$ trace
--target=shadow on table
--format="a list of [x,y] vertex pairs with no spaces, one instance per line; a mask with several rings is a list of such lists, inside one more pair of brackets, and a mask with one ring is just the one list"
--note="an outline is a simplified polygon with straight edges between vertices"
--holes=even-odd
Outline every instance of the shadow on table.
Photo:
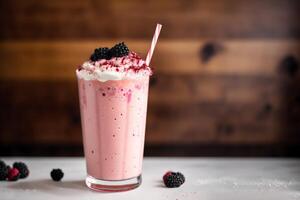
[[162,188],[166,188],[162,180],[158,180],[154,183],[156,183],[155,187]]
[[8,186],[12,189],[23,190],[28,190],[44,192],[53,194],[62,195],[69,195],[74,193],[74,190],[86,191],[90,191],[89,190],[85,185],[84,181],[82,180],[68,181],[55,182],[51,180],[47,179],[43,179],[41,180],[28,181],[20,182],[16,182],[15,184]]

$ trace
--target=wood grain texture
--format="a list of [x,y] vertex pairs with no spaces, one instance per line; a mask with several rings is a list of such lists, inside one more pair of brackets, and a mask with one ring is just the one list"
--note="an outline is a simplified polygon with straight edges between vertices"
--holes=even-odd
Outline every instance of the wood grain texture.
[[[299,60],[300,56],[300,42],[297,40],[228,40],[214,42],[223,48],[214,56],[212,60],[204,63],[201,59],[201,49],[211,41],[203,40],[161,40],[158,45],[153,58],[152,65],[157,73],[180,74],[187,74],[242,75],[274,76],[279,73],[279,66],[281,61],[287,56],[291,55]],[[106,41],[57,41],[53,42],[47,41],[32,42],[34,41],[20,42],[0,42],[0,57],[1,61],[0,66],[0,78],[4,79],[55,80],[60,79],[67,80],[65,79],[75,80],[75,74],[74,69],[85,61],[90,55],[94,48],[100,44],[104,46],[111,46],[116,42],[112,40]],[[149,46],[149,41],[141,40],[142,41],[130,40],[127,43],[131,49],[139,53],[144,57]]]
[[[39,151],[43,145],[47,152],[53,152],[53,147],[70,147],[81,153],[81,137],[80,118],[75,68],[86,60],[97,46],[111,46],[120,41],[125,41],[129,48],[144,57],[148,51],[155,25],[158,21],[164,25],[151,65],[155,72],[151,79],[147,123],[146,146],[159,147],[155,155],[161,155],[161,151],[170,152],[177,146],[177,153],[186,150],[191,152],[216,148],[217,153],[208,155],[221,155],[229,147],[233,147],[232,154],[245,145],[252,148],[259,146],[264,150],[276,146],[277,152],[287,152],[290,145],[298,149],[300,142],[300,28],[299,18],[300,2],[296,0],[209,0],[166,0],[162,1],[116,0],[107,1],[101,0],[55,0],[51,1],[41,0],[0,0],[0,148],[14,152],[16,144],[21,145],[21,152]],[[63,154],[65,150],[58,150],[57,156]],[[32,145],[31,151],[26,149]],[[268,151],[266,155],[274,155]],[[192,155],[201,155],[196,152]]]
[[[154,57],[155,74],[152,78],[150,90],[147,129],[147,144],[192,144],[196,143],[207,144],[276,144],[280,142],[292,143],[298,140],[295,134],[299,127],[300,117],[299,112],[289,112],[299,108],[297,102],[299,91],[298,77],[299,59],[299,42],[295,40],[233,40],[213,42],[191,40],[187,41],[161,40]],[[68,42],[58,41],[54,42],[44,41],[35,42],[29,41],[17,42],[7,41],[0,44],[0,62],[1,129],[0,140],[4,143],[70,144],[75,145],[81,144],[81,135],[77,88],[76,83],[74,69],[88,57],[95,45],[99,43],[110,46],[114,43],[111,39],[106,41],[90,41]],[[207,61],[203,62],[200,53],[207,44],[218,46],[220,50]],[[145,50],[149,44],[145,40],[135,41],[131,40],[127,42],[131,48],[145,55]],[[287,70],[286,75],[281,71],[282,67]]]
[[175,1],[171,0],[160,1],[156,0],[140,2],[139,0],[130,0],[122,1],[114,0],[110,1],[80,0],[54,0],[50,1],[44,0],[13,0],[9,1],[1,0],[0,11],[0,39],[47,39],[102,38],[150,38],[152,34],[155,24],[158,22],[162,23],[165,27],[162,33],[162,38],[252,38],[300,38],[299,15],[300,3],[296,0],[256,0],[252,1],[228,0],[215,0],[211,1],[203,0],[194,0],[190,1],[180,0]]
[[[296,122],[300,120],[299,113],[294,113],[292,123],[283,123],[281,116],[291,117],[287,108],[283,107],[285,99],[282,99],[280,88],[278,84],[280,80],[275,78],[255,77],[244,77],[236,78],[225,75],[221,76],[175,75],[161,74],[159,80],[150,89],[150,94],[147,124],[147,144],[193,144],[197,143],[208,144],[276,144],[280,142],[291,143],[298,141],[297,137],[286,138],[287,127],[292,126],[296,131],[299,127]],[[81,144],[81,135],[77,88],[75,81],[1,81],[0,86],[1,106],[0,129],[1,133],[0,138],[1,143],[36,144],[65,144],[76,145]],[[203,90],[206,84],[209,88]]]

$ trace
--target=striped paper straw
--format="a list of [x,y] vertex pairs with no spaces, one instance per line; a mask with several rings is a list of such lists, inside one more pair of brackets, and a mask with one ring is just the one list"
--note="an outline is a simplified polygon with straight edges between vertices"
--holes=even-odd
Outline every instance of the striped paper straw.
[[159,36],[162,26],[161,24],[157,24],[156,28],[152,41],[151,46],[149,50],[146,58],[146,62],[147,66],[149,66],[154,50]]

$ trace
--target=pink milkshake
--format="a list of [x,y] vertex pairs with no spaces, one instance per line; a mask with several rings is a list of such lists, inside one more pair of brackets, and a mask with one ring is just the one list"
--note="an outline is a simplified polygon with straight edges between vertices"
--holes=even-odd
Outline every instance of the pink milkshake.
[[101,190],[116,191],[132,189],[139,186],[141,182],[142,165],[144,145],[148,92],[149,77],[152,73],[151,69],[135,52],[130,52],[123,42],[110,49],[106,48],[96,49],[90,60],[81,65],[76,71],[78,81],[84,149],[88,176],[86,182],[89,188],[96,190]]

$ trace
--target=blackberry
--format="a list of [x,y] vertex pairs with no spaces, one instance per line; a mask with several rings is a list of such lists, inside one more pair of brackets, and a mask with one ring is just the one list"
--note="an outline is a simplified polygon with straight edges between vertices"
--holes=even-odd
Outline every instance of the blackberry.
[[8,171],[11,169],[11,168],[8,164],[6,167]]
[[163,179],[165,186],[169,188],[173,188],[181,186],[185,181],[185,178],[183,174],[179,172],[168,172],[164,175]]
[[90,60],[95,61],[97,61],[101,59],[109,59],[111,58],[110,49],[106,47],[102,48],[99,48],[95,49],[93,54],[91,55]]
[[179,172],[176,173],[176,174],[179,178],[180,176],[180,180],[182,181],[182,185],[185,181],[185,178],[183,174]]
[[8,174],[9,168],[7,166],[3,166],[1,163],[0,168],[0,181],[6,180],[7,176],[8,178]]
[[21,162],[16,162],[13,164],[13,168],[14,168],[18,169],[20,173],[20,177],[21,179],[25,178],[29,175],[29,171],[27,165],[25,163]]
[[20,173],[18,169],[16,168],[13,168],[9,169],[7,178],[8,178],[9,181],[17,181],[20,177]]
[[0,168],[5,167],[6,167],[6,165],[4,161],[0,160]]
[[129,54],[129,50],[127,46],[126,46],[124,42],[122,42],[115,45],[115,46],[110,49],[112,57],[120,57],[127,56]]
[[53,169],[50,174],[53,181],[59,181],[63,178],[64,174],[62,170],[60,169]]

